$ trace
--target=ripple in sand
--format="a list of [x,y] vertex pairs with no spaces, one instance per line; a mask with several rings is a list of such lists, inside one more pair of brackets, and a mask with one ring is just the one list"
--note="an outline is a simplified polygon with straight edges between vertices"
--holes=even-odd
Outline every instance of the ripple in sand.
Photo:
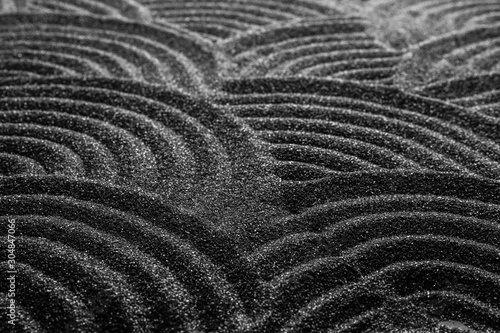
[[233,177],[245,178],[260,167],[261,159],[251,133],[230,116],[202,100],[197,100],[182,94],[159,87],[135,82],[105,79],[75,79],[58,77],[43,79],[5,79],[1,81],[0,98],[0,134],[1,160],[8,162],[2,165],[2,172],[5,176],[20,173],[63,175],[143,188],[149,190],[166,190],[170,187],[181,183],[185,186],[207,182],[216,182],[220,185]]
[[422,1],[408,0],[371,0],[361,5],[359,9],[371,22],[371,30],[378,39],[397,48],[404,48],[424,41],[430,37],[438,36],[463,29],[468,29],[478,27],[486,27],[500,22],[500,3],[496,0],[426,0]]
[[248,259],[258,272],[269,290],[269,313],[262,322],[263,330],[278,327],[289,332],[310,332],[329,329],[344,331],[359,330],[363,331],[393,329],[428,329],[445,320],[458,320],[480,330],[499,330],[500,309],[498,305],[500,273],[500,202],[497,194],[500,189],[500,182],[439,173],[423,174],[384,173],[379,178],[368,173],[353,175],[345,182],[337,177],[319,182],[311,182],[308,188],[299,189],[296,183],[293,190],[298,199],[289,206],[294,208],[314,196],[317,200],[300,213],[275,222],[261,246],[249,254]]
[[222,56],[213,52],[211,46],[196,35],[177,27],[171,26],[158,27],[137,22],[126,21],[118,19],[48,13],[50,14],[0,14],[0,37],[1,45],[0,76],[19,76],[24,74],[41,76],[54,75],[79,75],[115,78],[125,78],[154,83],[164,84],[191,92],[205,91],[217,82],[217,64]]
[[492,117],[500,117],[500,73],[493,73],[491,74],[477,75],[441,81],[423,86],[417,89],[416,92],[422,95],[440,99],[459,105]]
[[305,180],[319,178],[330,175],[362,171],[405,170],[427,170],[444,171],[498,178],[500,167],[499,125],[496,120],[486,115],[438,101],[407,94],[393,88],[363,85],[339,80],[287,79],[260,78],[225,82],[224,90],[229,94],[219,97],[217,102],[227,108],[231,113],[247,122],[267,144],[276,161],[275,173],[285,180]]
[[401,53],[387,49],[365,33],[364,21],[356,17],[348,17],[338,16],[325,19],[312,19],[269,27],[265,29],[240,35],[225,42],[224,47],[227,53],[232,55],[236,68],[231,68],[231,72],[226,76],[239,77],[257,77],[261,76],[274,77],[292,76],[333,77],[364,81],[378,81],[382,83],[390,83],[395,67],[399,62]]
[[456,79],[484,74],[492,74],[500,72],[500,24],[486,27],[480,27],[469,30],[455,32],[427,40],[410,48],[397,68],[397,73],[394,78],[395,83],[407,89],[413,89],[443,80]]
[[[51,176],[47,177],[18,176],[0,179],[0,221],[16,220],[16,267],[18,271],[16,305],[20,308],[22,326],[39,327],[51,331],[73,331],[90,332],[115,330],[160,332],[166,329],[182,330],[219,331],[238,327],[245,323],[246,316],[239,290],[244,287],[250,290],[249,282],[251,274],[242,275],[237,251],[231,240],[222,233],[214,231],[207,222],[178,212],[158,196],[88,181]],[[1,276],[6,277],[6,261]],[[2,237],[2,243],[6,246],[6,237]],[[207,298],[198,298],[201,293]]]
[[151,16],[146,8],[134,0],[44,0],[0,0],[0,12],[4,13],[13,12],[52,13],[66,13],[86,15],[106,16],[110,16],[118,18],[137,20],[145,22],[151,21]]
[[281,0],[235,0],[231,1],[217,0],[192,0],[178,1],[140,0],[144,7],[148,8],[158,24],[175,23],[210,39],[218,40],[230,37],[249,30],[253,30],[280,22],[290,21],[306,17],[324,17],[338,12],[334,9],[321,5],[314,1],[302,0],[285,1]]

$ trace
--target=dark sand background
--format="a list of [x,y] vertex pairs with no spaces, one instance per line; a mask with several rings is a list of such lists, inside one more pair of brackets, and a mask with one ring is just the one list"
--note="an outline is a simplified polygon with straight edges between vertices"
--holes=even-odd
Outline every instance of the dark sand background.
[[[8,310],[3,308],[0,332],[500,332],[500,0],[0,0],[0,202],[2,307],[15,300],[15,325],[9,324]],[[9,295],[8,224],[15,225],[15,296]]]

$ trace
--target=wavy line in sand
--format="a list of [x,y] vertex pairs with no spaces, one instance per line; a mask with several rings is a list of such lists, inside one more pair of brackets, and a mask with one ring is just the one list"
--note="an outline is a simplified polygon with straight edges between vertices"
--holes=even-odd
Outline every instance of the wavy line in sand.
[[[301,213],[274,222],[262,240],[262,245],[248,255],[248,260],[269,288],[269,312],[262,321],[263,328],[282,327],[283,331],[298,332],[337,329],[371,330],[376,329],[430,329],[443,320],[460,321],[480,331],[494,331],[499,329],[500,308],[498,302],[500,267],[500,219],[499,182],[450,174],[428,173],[394,173],[380,173],[380,179],[369,173],[353,175],[345,179],[333,177],[327,181],[311,182],[308,188],[299,189],[296,183],[293,190],[298,199],[289,205],[294,208],[314,196],[317,200]],[[319,201],[320,193],[328,193]],[[290,198],[290,193],[285,191],[284,195]]]
[[267,144],[276,161],[275,173],[285,180],[307,180],[324,177],[329,175],[371,170],[377,172],[389,169],[422,170],[444,171],[498,178],[500,169],[499,122],[494,118],[469,110],[434,100],[404,93],[396,89],[379,86],[369,86],[341,80],[317,80],[301,78],[274,79],[269,78],[226,81],[224,88],[227,94],[218,98],[217,103],[226,107],[231,113],[247,122]]
[[[337,33],[350,19],[322,20],[322,9],[282,8],[282,1],[246,3],[247,11],[240,11],[239,2],[206,1],[201,3],[149,3],[163,28],[111,19],[82,18],[100,30],[98,41],[84,36],[89,27],[79,23],[68,29],[43,22],[47,35],[24,26],[15,31],[9,21],[0,32],[8,46],[1,49],[0,78],[4,121],[0,126],[1,198],[1,221],[14,215],[23,231],[18,244],[23,256],[19,268],[24,296],[19,307],[24,327],[39,330],[100,330],[161,331],[170,326],[187,331],[367,331],[431,329],[444,320],[458,320],[477,330],[499,329],[499,184],[499,124],[496,115],[496,90],[486,84],[495,74],[472,77],[464,95],[452,90],[464,83],[467,66],[496,72],[497,39],[493,39],[496,3],[462,1],[458,4],[421,2],[422,13],[449,18],[452,26],[490,25],[473,31],[487,31],[485,41],[468,45],[468,33],[459,33],[460,46],[444,59],[461,65],[450,70],[440,62],[429,81],[402,65],[398,83],[410,81],[418,94],[445,99],[447,103],[377,86],[367,86],[339,80],[265,79],[226,82],[226,94],[217,98],[217,106],[154,86],[117,80],[9,79],[14,76],[86,75],[128,78],[169,85],[191,92],[204,92],[217,85],[216,71],[247,76],[328,76],[390,84],[400,54],[377,44],[362,31]],[[262,158],[257,143],[243,121],[255,130],[275,158],[276,172],[284,181],[278,191],[289,211],[298,214],[253,228],[251,237],[263,246],[240,259],[235,237],[213,230],[214,223],[179,213],[157,196],[118,187],[134,179],[135,187],[159,191],[158,184],[209,179],[208,185],[221,184],[220,192],[232,192],[225,179],[233,177],[246,179],[261,171]],[[107,15],[144,20],[137,11],[121,12],[121,1],[35,1],[35,10]],[[199,37],[178,38],[186,31],[167,24],[168,20],[213,39],[231,37],[224,46],[235,61],[234,68]],[[104,29],[123,30],[125,26],[141,36],[112,41]],[[168,40],[172,58],[181,64],[165,70],[164,40]],[[301,19],[303,32],[278,22],[309,15],[315,19]],[[434,66],[443,51],[434,44],[431,58],[419,59]],[[186,39],[205,51],[188,53],[181,48]],[[238,212],[226,212],[224,202],[214,212],[232,219]],[[35,311],[41,299],[52,306]],[[14,21],[34,22],[22,13]],[[130,154],[124,158],[117,157],[123,148]],[[173,37],[157,40],[156,32]],[[208,302],[197,297],[208,294]]]
[[298,75],[302,76],[325,77],[336,77],[364,81],[379,81],[383,83],[390,83],[395,67],[399,62],[401,53],[387,49],[365,33],[365,26],[363,21],[356,17],[348,17],[338,16],[325,19],[306,20],[278,25],[238,36],[227,40],[223,46],[226,52],[232,55],[235,66],[227,76],[238,77],[257,77],[261,76],[278,77]]
[[217,83],[217,63],[223,63],[222,55],[213,51],[210,45],[194,34],[174,26],[158,27],[137,22],[124,21],[112,18],[102,18],[61,14],[2,14],[0,18],[0,33],[1,47],[0,76],[12,76],[14,71],[25,71],[37,75],[77,75],[132,79],[175,87],[191,92],[205,91]]
[[249,30],[254,30],[272,24],[294,20],[305,17],[325,17],[329,15],[338,14],[337,10],[321,5],[314,1],[300,0],[287,1],[279,0],[236,0],[232,1],[214,0],[161,1],[155,0],[140,0],[143,5],[150,10],[157,23],[175,23],[200,34],[208,38],[217,40],[227,38]]
[[[405,262],[391,266],[367,278],[361,283],[350,284],[343,288],[330,290],[296,310],[293,317],[289,313],[282,332],[312,332],[324,330],[369,331],[420,332],[442,332],[436,329],[442,321],[458,321],[481,332],[496,332],[498,328],[498,320],[500,312],[494,299],[489,302],[481,301],[482,297],[476,289],[498,290],[498,275],[482,271],[470,266],[444,262],[426,261],[422,262]],[[398,284],[403,285],[411,281],[413,290],[401,291],[397,289]],[[460,283],[462,290],[458,292],[450,291],[454,283]],[[446,281],[445,285],[434,285],[435,281]],[[272,320],[281,320],[279,316]]]
[[[238,251],[233,241],[222,232],[213,230],[209,223],[177,211],[158,196],[93,182],[51,176],[37,177],[18,176],[9,178],[0,178],[0,221],[16,220],[16,258],[18,294],[15,301],[27,316],[22,318],[31,326],[37,326],[48,331],[67,331],[77,329],[83,332],[105,331],[119,328],[123,331],[146,331],[159,332],[165,329],[216,331],[235,329],[246,324],[247,316],[244,304],[249,291],[253,291],[251,272],[241,270],[245,265],[238,257]],[[7,269],[2,269],[2,278],[6,277]],[[6,243],[6,237],[2,237],[2,243]],[[7,268],[5,260],[1,267]],[[201,293],[207,298],[198,298]]]
[[410,48],[399,65],[394,79],[395,83],[409,90],[413,89],[440,81],[484,74],[492,74],[500,72],[500,24],[456,32],[427,40]]
[[[287,207],[294,212],[299,212],[307,208],[328,202],[353,198],[360,196],[395,194],[424,194],[443,195],[483,201],[498,201],[497,194],[486,189],[496,189],[498,185],[498,180],[475,176],[465,175],[457,173],[429,171],[395,170],[385,170],[383,171],[359,172],[346,173],[314,180],[300,182],[294,181],[283,182],[283,193],[288,202]],[[482,187],[484,191],[474,191],[475,186]]]
[[151,22],[151,16],[147,9],[138,2],[134,0],[56,0],[0,0],[0,13],[26,12],[41,13],[65,13],[85,15],[108,16],[125,19],[129,19],[147,22]]
[[149,190],[176,192],[175,184],[189,187],[213,181],[221,186],[232,178],[247,179],[257,176],[264,163],[251,132],[232,117],[202,100],[197,100],[182,94],[159,87],[130,81],[102,79],[78,79],[56,77],[39,79],[5,79],[0,82],[0,116],[2,120],[0,142],[2,159],[11,161],[2,166],[2,174],[9,175],[26,172],[63,175],[131,186],[136,186]]
[[424,41],[430,37],[438,36],[464,29],[489,26],[498,23],[500,19],[500,4],[495,0],[426,0],[422,1],[410,0],[372,0],[359,6],[359,12],[368,18],[371,22],[371,31],[378,39],[388,44],[401,49]]
[[492,117],[500,117],[500,73],[491,73],[493,74],[476,75],[463,78],[453,79],[441,81],[423,86],[417,89],[416,92],[422,95],[445,100],[451,103],[463,106]]

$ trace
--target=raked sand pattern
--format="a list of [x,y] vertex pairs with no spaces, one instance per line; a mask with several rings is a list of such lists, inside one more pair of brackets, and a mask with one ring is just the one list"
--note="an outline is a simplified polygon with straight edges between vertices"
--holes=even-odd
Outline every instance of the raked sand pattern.
[[[16,222],[16,320],[13,326],[3,308],[0,332],[197,332],[329,332],[500,333],[500,2],[496,0],[195,0],[0,0],[0,216],[3,250],[8,248],[8,223]],[[7,281],[9,266],[6,255],[0,259],[0,280]],[[1,305],[10,303],[7,284],[2,282]]]

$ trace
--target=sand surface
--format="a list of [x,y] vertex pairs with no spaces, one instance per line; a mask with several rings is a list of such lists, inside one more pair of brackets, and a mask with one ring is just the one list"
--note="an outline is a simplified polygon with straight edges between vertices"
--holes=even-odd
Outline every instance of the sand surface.
[[500,333],[500,0],[0,0],[0,211],[2,256],[0,263],[2,318],[0,332],[124,332],[218,332],[227,333],[321,332]]

